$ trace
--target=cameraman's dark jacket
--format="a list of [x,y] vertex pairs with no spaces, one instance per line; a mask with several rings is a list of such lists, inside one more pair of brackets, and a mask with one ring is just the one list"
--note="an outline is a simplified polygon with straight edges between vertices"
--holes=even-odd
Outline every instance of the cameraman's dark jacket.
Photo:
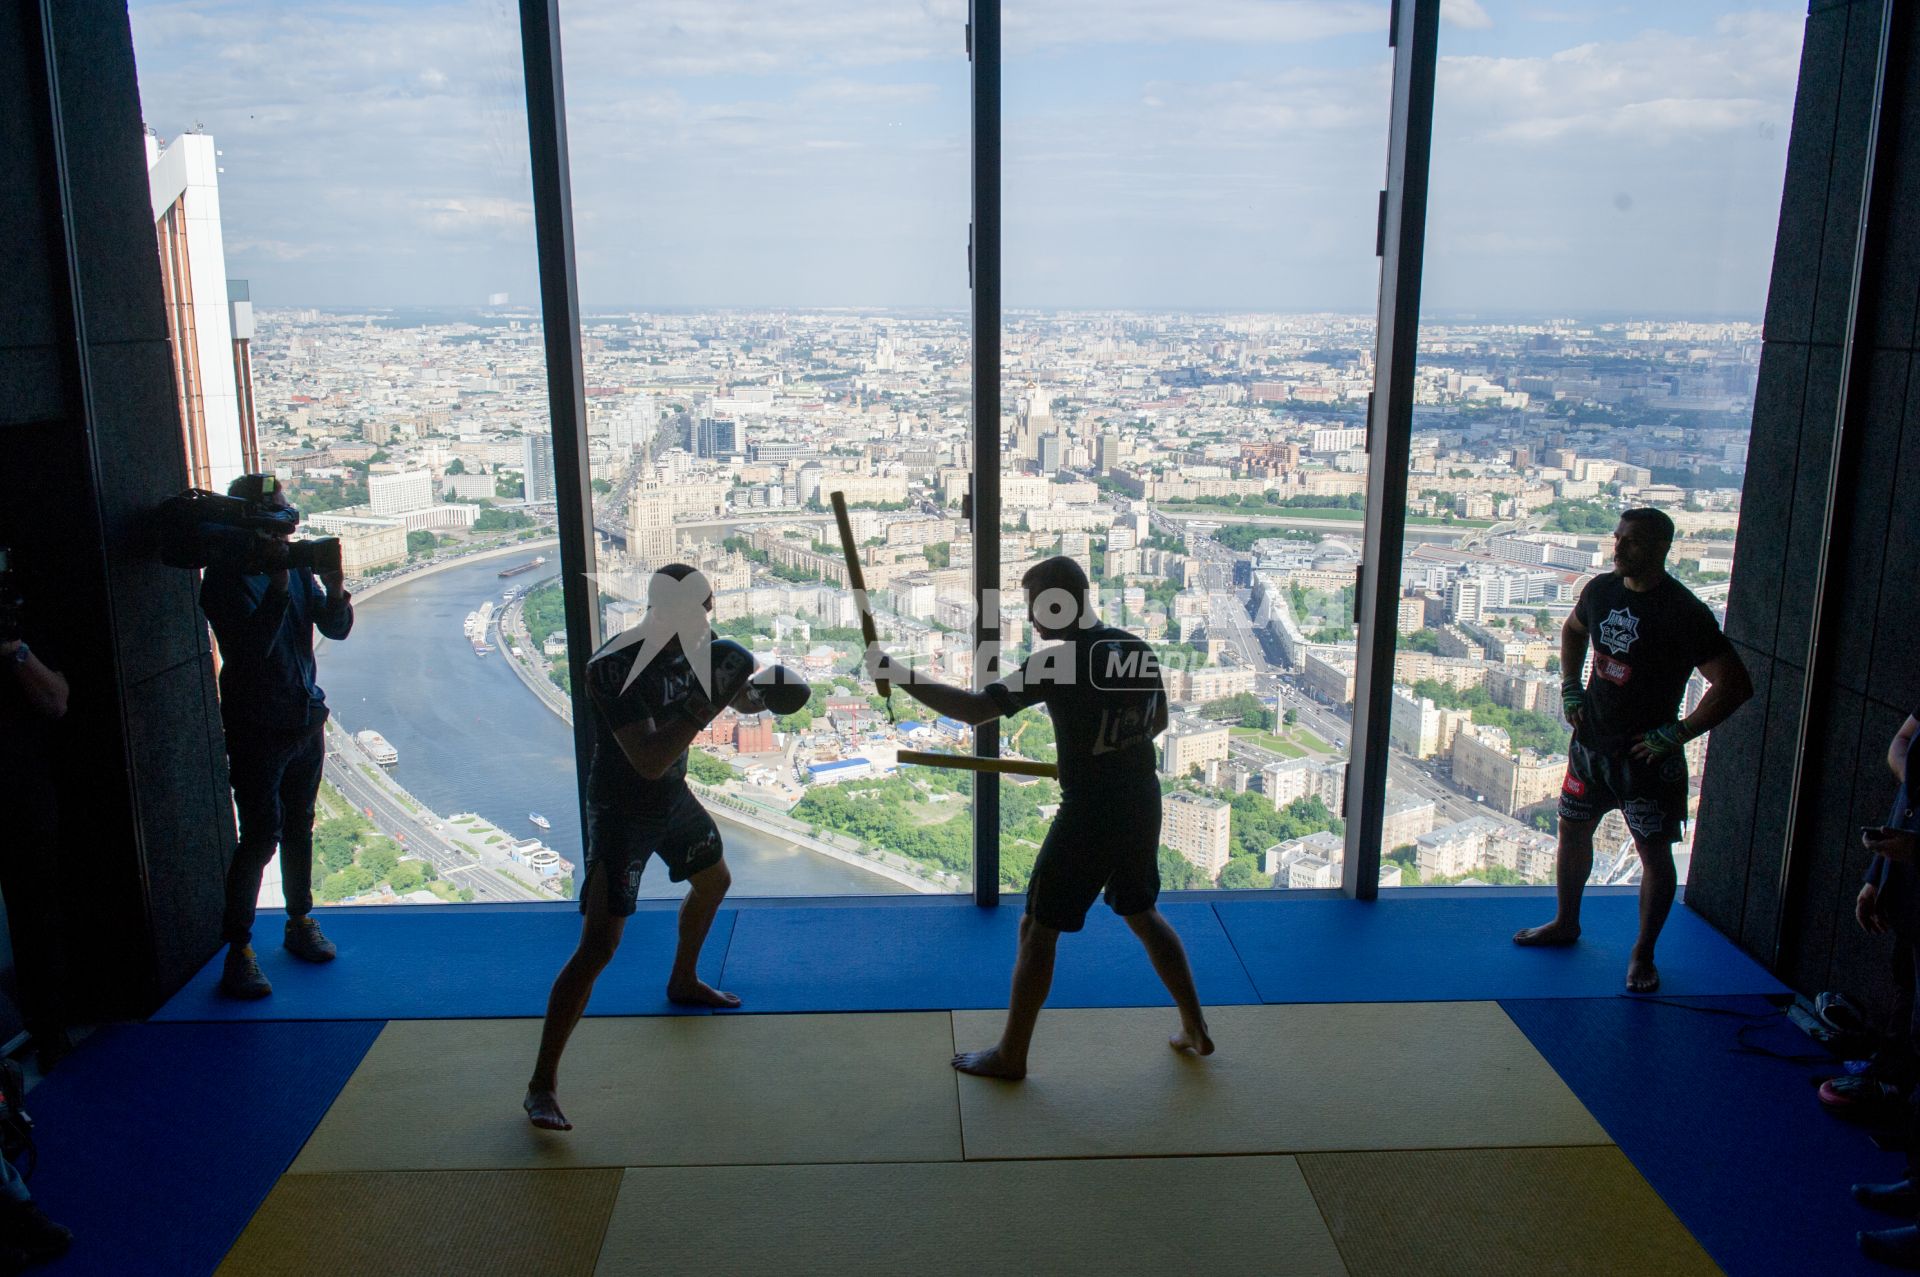
[[[1920,868],[1911,863],[1893,861],[1881,856],[1874,856],[1864,880],[1880,889],[1879,906],[1885,917],[1902,934],[1920,938]],[[1886,823],[1886,828],[1909,831],[1920,831],[1920,814],[1904,783],[1897,793]]]
[[323,724],[328,713],[323,694],[314,677],[313,630],[335,641],[348,637],[354,619],[350,601],[329,609],[325,592],[308,568],[289,569],[287,589],[276,590],[265,573],[244,573],[221,567],[209,567],[204,574],[200,603],[219,641],[222,664],[220,675],[221,713],[228,735],[288,735]]

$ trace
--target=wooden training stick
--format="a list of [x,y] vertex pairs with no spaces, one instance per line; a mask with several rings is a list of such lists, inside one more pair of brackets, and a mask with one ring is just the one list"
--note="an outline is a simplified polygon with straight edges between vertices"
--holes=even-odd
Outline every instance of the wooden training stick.
[[1058,770],[1055,764],[999,758],[983,758],[967,755],[955,755],[903,750],[898,752],[897,759],[899,763],[939,767],[979,772],[989,772],[1057,778]]
[[[842,491],[830,492],[830,502],[837,524],[851,588],[855,591],[860,614],[860,625],[864,642],[870,648],[877,645],[877,630],[867,602],[862,565],[858,557],[846,501]],[[891,689],[889,681],[876,679],[878,693],[888,701],[888,711],[890,722],[892,718]]]

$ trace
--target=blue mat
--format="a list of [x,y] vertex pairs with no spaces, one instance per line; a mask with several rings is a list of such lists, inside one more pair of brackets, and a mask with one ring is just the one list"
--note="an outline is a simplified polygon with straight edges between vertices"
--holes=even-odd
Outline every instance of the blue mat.
[[30,1186],[40,1207],[76,1233],[74,1248],[58,1263],[32,1271],[68,1277],[84,1274],[201,1277],[215,1268],[337,1096],[383,1027],[378,1023],[112,1025],[91,1036],[28,1097],[36,1123],[41,1165]]
[[[740,995],[747,1011],[818,1012],[996,1008],[1006,1006],[1022,902],[1014,897],[988,911],[960,901],[948,908],[758,909],[741,911],[722,976],[725,988]],[[1126,925],[1103,906],[1096,906],[1083,932],[1061,936],[1049,1007],[1090,1007],[1172,1005],[1143,950]],[[1212,1004],[1254,1003],[1260,1000],[1209,905],[1173,903],[1161,909],[1185,942],[1202,1000]]]
[[[1223,900],[1213,906],[1266,1003],[1489,1000],[1534,997],[1611,997],[1622,992],[1628,956],[1637,928],[1637,901],[1633,895],[1590,895],[1583,904],[1581,942],[1564,949],[1522,949],[1510,941],[1515,930],[1549,920],[1555,908],[1551,895],[1507,896],[1495,888],[1469,896],[1382,896],[1372,904],[1330,898]],[[1665,995],[1784,994],[1784,986],[1693,913],[1676,904],[1656,953]]]
[[[1718,1264],[1730,1275],[1888,1273],[1858,1254],[1855,1231],[1899,1226],[1901,1221],[1867,1211],[1852,1202],[1847,1189],[1856,1180],[1895,1180],[1904,1173],[1901,1157],[1877,1150],[1863,1132],[1820,1111],[1812,1080],[1837,1071],[1738,1051],[1742,1019],[1622,995],[1612,999],[1502,1001],[1502,1006]],[[1790,1055],[1817,1054],[1813,1044],[1776,1014],[1745,1035],[1751,1045]],[[1688,1000],[1697,1005],[1764,1016],[1775,1009],[1762,997]]]
[[[262,913],[256,933],[260,966],[275,989],[270,997],[254,1002],[237,1002],[216,993],[224,950],[151,1018],[155,1021],[318,1020],[542,1017],[553,980],[577,944],[581,918],[573,910],[471,911],[451,907],[403,913],[376,911],[319,914],[324,930],[340,949],[336,961],[317,966],[293,959],[278,942],[282,915]],[[596,983],[588,1015],[709,1014],[705,1009],[676,1007],[665,1000],[664,988],[676,942],[677,917],[672,910],[644,910],[628,920],[620,951]],[[734,910],[721,910],[702,953],[701,974],[716,981],[734,923]]]

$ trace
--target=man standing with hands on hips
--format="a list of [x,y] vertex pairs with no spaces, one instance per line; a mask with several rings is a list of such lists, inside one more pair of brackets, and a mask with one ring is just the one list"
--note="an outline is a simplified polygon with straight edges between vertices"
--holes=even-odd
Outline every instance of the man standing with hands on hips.
[[[1749,675],[1709,609],[1664,569],[1675,531],[1672,519],[1657,509],[1625,510],[1614,532],[1616,570],[1590,580],[1562,631],[1563,709],[1573,729],[1567,772],[1558,806],[1557,913],[1551,922],[1517,932],[1513,941],[1524,946],[1562,946],[1579,940],[1581,894],[1592,867],[1594,833],[1601,816],[1619,807],[1642,863],[1639,927],[1625,982],[1630,992],[1650,993],[1660,986],[1654,948],[1677,891],[1673,849],[1687,817],[1688,777],[1684,745],[1718,725],[1754,694]],[[1677,712],[1689,678],[1697,667],[1711,685],[1693,712],[1682,719]],[[1594,646],[1591,678],[1582,683],[1590,639]]]
[[[250,942],[263,871],[279,846],[286,917],[284,945],[296,958],[315,963],[331,961],[337,952],[312,917],[312,838],[314,810],[325,757],[324,727],[329,711],[315,678],[314,631],[337,641],[348,637],[354,616],[340,569],[316,574],[305,566],[260,570],[222,563],[205,570],[200,603],[212,626],[221,652],[220,701],[239,825],[239,841],[226,878],[223,938],[229,946],[220,988],[229,997],[257,1000],[272,993]],[[298,517],[273,475],[247,474],[230,484],[228,495],[290,514],[284,527],[264,536],[289,539]]]

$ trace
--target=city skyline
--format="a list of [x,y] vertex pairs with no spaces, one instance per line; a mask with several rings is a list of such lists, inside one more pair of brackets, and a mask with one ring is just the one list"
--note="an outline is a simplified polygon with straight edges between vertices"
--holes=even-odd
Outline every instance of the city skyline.
[[[965,307],[967,65],[959,47],[965,5],[927,5],[765,6],[568,6],[563,11],[581,294],[588,308]],[[1385,156],[1388,68],[1380,3],[1222,4],[1172,20],[1146,4],[1007,11],[1004,279],[1009,307],[1370,312],[1378,280],[1370,223]],[[1442,39],[1426,293],[1432,311],[1753,315],[1763,300],[1798,56],[1799,20],[1792,5],[1621,6],[1599,13],[1488,1],[1450,6]],[[136,3],[132,13],[147,121],[166,136],[203,124],[224,153],[223,199],[233,273],[253,279],[261,305],[480,305],[490,293],[536,296],[517,32],[510,8],[474,3],[344,10]]]

